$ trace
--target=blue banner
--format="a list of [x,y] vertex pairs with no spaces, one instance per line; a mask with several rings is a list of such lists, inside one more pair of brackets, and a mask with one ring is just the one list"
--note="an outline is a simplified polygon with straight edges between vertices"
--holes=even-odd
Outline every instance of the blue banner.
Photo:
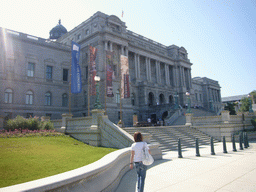
[[80,93],[82,90],[81,74],[81,70],[79,65],[80,49],[80,45],[72,41],[72,56],[71,73],[71,93]]

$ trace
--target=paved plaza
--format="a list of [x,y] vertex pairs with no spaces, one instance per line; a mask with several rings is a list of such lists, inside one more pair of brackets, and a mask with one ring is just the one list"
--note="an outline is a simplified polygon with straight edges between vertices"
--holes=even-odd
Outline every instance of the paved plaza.
[[[228,153],[223,153],[223,143],[215,143],[214,150],[215,148],[215,155],[211,155],[211,151],[210,146],[200,146],[200,157],[196,157],[196,153],[195,148],[183,149],[182,154],[183,158],[178,158],[178,151],[173,151],[162,154],[164,155],[162,160],[155,161],[153,165],[148,167],[144,191],[147,192],[212,192],[240,192],[256,191],[256,143],[250,142],[250,147],[241,151],[239,148],[239,143],[236,143],[237,152],[233,152],[232,142],[227,142],[227,149]],[[134,192],[136,188],[136,172],[134,168],[124,176],[116,192]]]

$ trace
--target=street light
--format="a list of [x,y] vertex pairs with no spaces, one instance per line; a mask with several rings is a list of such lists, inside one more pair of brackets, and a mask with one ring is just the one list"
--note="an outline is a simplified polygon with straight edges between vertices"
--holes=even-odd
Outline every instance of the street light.
[[188,104],[187,113],[191,113],[191,107],[190,104],[191,106],[190,99],[190,93],[188,92],[186,92],[186,95],[188,100]]
[[249,113],[253,113],[252,106],[252,98],[250,94],[248,95],[249,105]]
[[173,108],[178,109],[178,95],[176,91],[174,96],[175,100],[175,107]]
[[96,75],[94,78],[94,79],[96,82],[96,100],[94,106],[95,109],[101,109],[102,108],[99,98],[99,87],[100,77]]

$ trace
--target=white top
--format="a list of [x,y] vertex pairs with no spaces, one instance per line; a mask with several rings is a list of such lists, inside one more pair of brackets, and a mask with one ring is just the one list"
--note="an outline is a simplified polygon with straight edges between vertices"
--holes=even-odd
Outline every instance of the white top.
[[149,149],[147,143],[145,142],[136,142],[132,144],[131,149],[131,150],[135,152],[134,158],[134,162],[138,162],[142,161],[142,151],[145,144],[145,148]]

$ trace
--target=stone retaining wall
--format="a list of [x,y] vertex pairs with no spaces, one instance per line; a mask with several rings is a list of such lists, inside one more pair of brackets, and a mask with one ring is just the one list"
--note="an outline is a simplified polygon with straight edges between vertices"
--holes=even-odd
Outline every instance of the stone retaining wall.
[[[70,171],[56,175],[33,181],[11,186],[9,187],[1,188],[0,192],[8,192],[19,191],[36,192],[48,191],[61,192],[67,192],[74,191],[78,192],[107,191],[115,191],[119,184],[121,179],[126,172],[129,171],[129,162],[131,153],[130,148],[125,148],[111,153],[105,156],[101,159],[93,163],[83,167]],[[155,160],[163,158],[159,153],[157,145],[150,145],[149,143],[149,147],[153,156]]]

